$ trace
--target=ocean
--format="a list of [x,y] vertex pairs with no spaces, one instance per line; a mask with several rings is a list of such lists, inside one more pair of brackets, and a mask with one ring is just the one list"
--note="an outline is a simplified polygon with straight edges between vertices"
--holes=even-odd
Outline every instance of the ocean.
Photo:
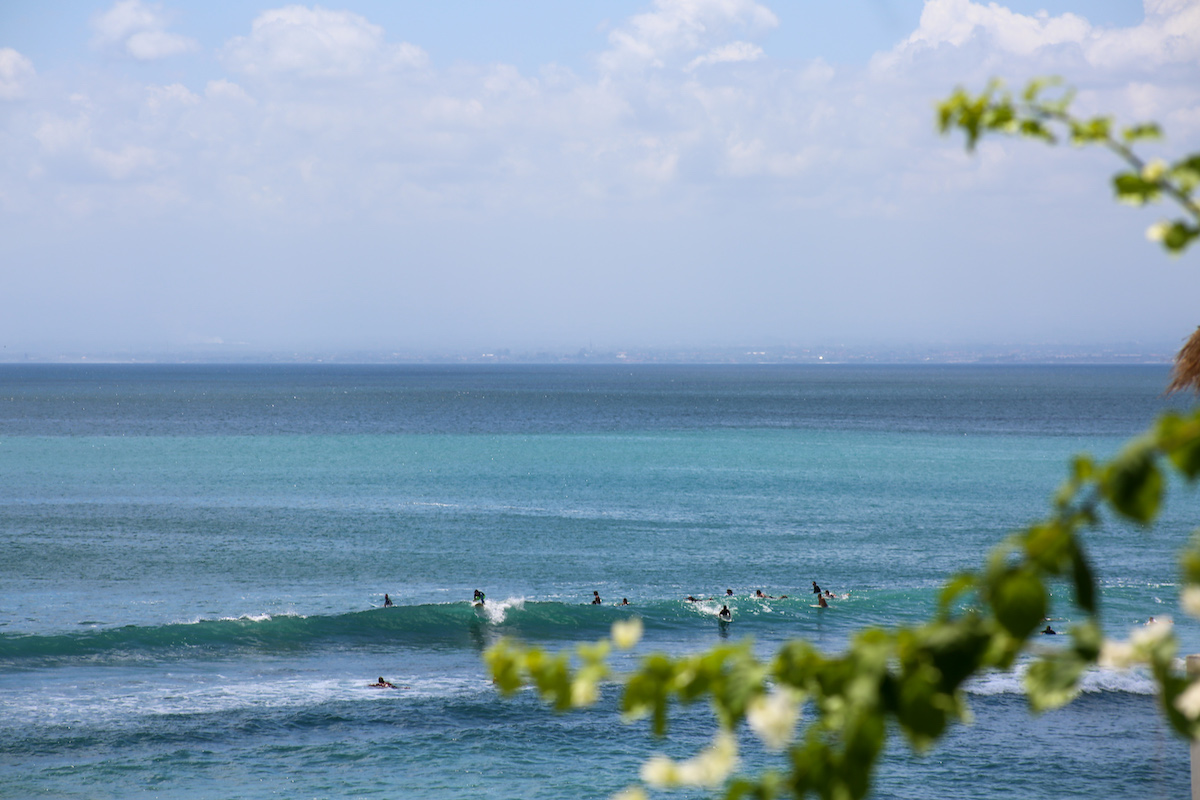
[[[678,709],[665,741],[619,719],[615,684],[589,710],[555,715],[530,692],[502,699],[487,677],[481,652],[504,635],[558,650],[605,636],[613,621],[637,614],[645,624],[644,640],[620,667],[649,652],[685,653],[748,636],[763,656],[794,636],[836,652],[860,626],[910,624],[929,616],[946,576],[979,565],[991,544],[1044,513],[1073,453],[1112,454],[1168,404],[1163,366],[645,366],[0,365],[0,798],[605,798],[636,779],[639,762],[655,751],[681,758],[709,741],[714,720],[705,706]],[[980,677],[967,693],[974,718],[922,756],[894,737],[875,778],[875,798],[1182,797],[1188,792],[1188,747],[1162,724],[1150,681],[1138,672],[1094,671],[1071,706],[1036,717],[1029,714],[1018,671]],[[1149,531],[1110,520],[1085,538],[1098,576],[1105,631],[1121,639],[1151,616],[1172,616],[1185,652],[1200,652],[1200,624],[1179,613],[1176,555],[1200,516],[1195,490],[1174,484],[1162,523]],[[1066,586],[1055,588],[1051,624],[1061,631],[1079,617]],[[741,757],[746,771],[779,764],[746,733]],[[811,581],[845,596],[826,611],[810,607]],[[734,622],[720,627],[714,617],[729,588]],[[488,594],[484,614],[469,604],[476,588]],[[400,688],[369,688],[382,675]]]

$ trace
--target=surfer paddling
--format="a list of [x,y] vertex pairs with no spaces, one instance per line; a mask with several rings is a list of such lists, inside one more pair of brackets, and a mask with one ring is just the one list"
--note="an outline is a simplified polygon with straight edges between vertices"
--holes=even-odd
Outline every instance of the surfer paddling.
[[717,616],[719,621],[725,623],[730,622],[732,618],[731,612],[726,605],[723,605]]
[[386,680],[380,675],[377,682],[369,685],[370,688],[397,688],[394,684]]

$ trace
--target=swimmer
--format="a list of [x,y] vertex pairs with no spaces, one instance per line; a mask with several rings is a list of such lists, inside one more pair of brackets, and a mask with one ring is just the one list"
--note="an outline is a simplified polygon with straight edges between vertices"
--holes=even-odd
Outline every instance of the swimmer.
[[1055,635],[1058,633],[1052,629],[1048,624],[1045,629],[1040,632],[1041,634],[1046,635]]
[[820,608],[829,608],[828,603],[823,595],[818,595],[818,604]]
[[368,685],[371,688],[396,688],[394,684],[386,680],[382,676],[378,678],[378,682],[373,684]]
[[619,605],[624,606],[628,606],[629,604],[629,600],[628,602],[627,598],[623,598],[621,602],[622,603],[616,604]]
[[393,603],[390,599],[389,595],[385,592],[384,607],[392,607]]
[[597,591],[593,591],[594,597],[592,601],[591,600],[592,604],[602,604],[602,601]]
[[485,603],[485,594],[479,590],[475,590],[474,595],[473,602],[477,602],[481,605]]
[[732,620],[732,615],[727,605],[723,605],[721,609],[718,613],[718,620],[722,622],[728,622]]

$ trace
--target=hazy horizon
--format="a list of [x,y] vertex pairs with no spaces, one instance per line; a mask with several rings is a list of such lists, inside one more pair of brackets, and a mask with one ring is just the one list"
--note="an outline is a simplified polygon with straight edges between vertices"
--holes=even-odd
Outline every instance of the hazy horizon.
[[1079,113],[1111,112],[1121,124],[1157,119],[1167,136],[1144,153],[1173,159],[1200,149],[1200,4],[1186,0],[1007,0],[849,0],[845,3],[682,0],[429,4],[352,0],[325,5],[141,0],[10,0],[0,16],[0,361],[142,353],[187,360],[200,351],[220,360],[251,353],[313,358],[332,353],[541,353],[847,347],[859,350],[1102,349],[1135,343],[1147,353],[1172,352],[1199,323],[1200,265],[1195,251],[1171,260],[1143,232],[1172,208],[1131,209],[1113,202],[1110,180],[1122,165],[1109,153],[996,138],[967,155],[961,136],[938,137],[932,107],[960,84],[977,91],[995,75],[1017,88],[1032,75],[1059,74],[1078,89]]

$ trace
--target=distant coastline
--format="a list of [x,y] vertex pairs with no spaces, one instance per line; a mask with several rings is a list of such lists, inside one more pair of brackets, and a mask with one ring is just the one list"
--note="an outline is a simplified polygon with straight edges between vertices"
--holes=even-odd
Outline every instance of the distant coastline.
[[0,364],[38,363],[57,364],[140,364],[571,364],[892,364],[896,365],[933,364],[1031,365],[1044,364],[1170,364],[1174,358],[1175,346],[1129,343],[1125,344],[1064,346],[1012,345],[876,347],[837,345],[820,346],[664,347],[557,350],[476,349],[412,350],[353,349],[305,350],[269,350],[236,345],[183,348],[160,351],[106,350],[18,351],[8,346],[0,350]]

